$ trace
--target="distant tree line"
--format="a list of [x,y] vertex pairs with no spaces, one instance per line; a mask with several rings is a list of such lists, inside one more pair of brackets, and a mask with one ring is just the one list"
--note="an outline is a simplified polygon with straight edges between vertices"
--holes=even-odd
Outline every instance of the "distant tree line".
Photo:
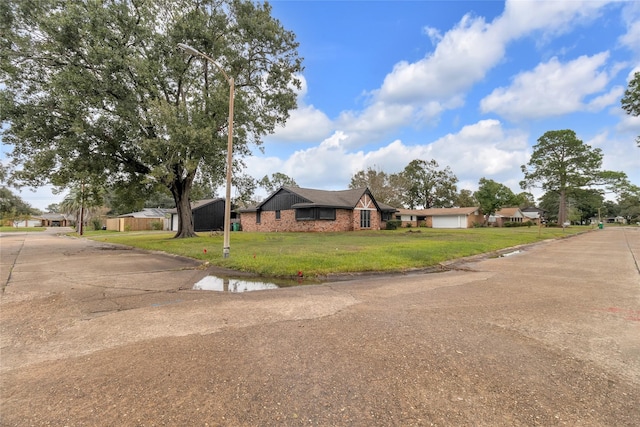
[[[545,210],[547,219],[559,223],[570,222],[583,223],[594,217],[621,216],[631,222],[640,221],[640,187],[630,183],[624,173],[602,170],[602,151],[580,141],[572,130],[548,131],[539,138],[528,164],[522,166],[524,177],[520,184],[523,189],[538,187],[545,191],[537,206]],[[395,207],[412,209],[480,206],[487,218],[504,207],[524,207],[537,205],[533,195],[527,191],[516,193],[503,184],[484,177],[480,178],[477,190],[457,189],[458,178],[448,166],[442,167],[434,160],[414,159],[401,172],[390,174],[376,167],[369,167],[353,174],[348,188],[368,187],[379,202]],[[103,187],[84,183],[72,189],[62,203],[50,206],[48,210],[64,213],[78,217],[81,206],[88,217],[102,213],[114,215],[140,210],[145,207],[174,207],[174,199],[165,187],[157,186],[142,199],[138,190],[129,192],[122,188],[107,190]],[[259,188],[268,195],[284,186],[297,187],[297,181],[283,173],[277,172],[258,179],[245,175],[234,177],[235,196],[232,201],[234,206],[243,207],[258,203],[256,193]],[[1,187],[0,214],[2,219],[19,218],[39,213],[6,188]],[[215,183],[198,182],[191,191],[194,200],[215,198]],[[616,195],[616,201],[607,200],[606,193]]]
[[[538,140],[529,163],[521,167],[525,178],[519,183],[522,189],[541,188],[545,193],[540,199],[539,207],[546,211],[547,218],[562,224],[568,221],[584,222],[593,217],[607,215],[621,216],[632,222],[640,220],[640,187],[630,183],[624,172],[602,170],[602,151],[598,148],[593,148],[581,141],[572,130],[547,131]],[[435,160],[418,160],[411,161],[400,173],[390,174],[372,167],[356,172],[351,179],[349,188],[368,187],[380,202],[396,207],[412,209],[479,206],[488,218],[503,207],[523,207],[536,205],[533,195],[528,190],[516,194],[505,185],[484,177],[480,178],[477,191],[463,190],[457,191],[457,178],[449,167],[441,168]],[[605,194],[615,194],[617,202],[605,201]]]

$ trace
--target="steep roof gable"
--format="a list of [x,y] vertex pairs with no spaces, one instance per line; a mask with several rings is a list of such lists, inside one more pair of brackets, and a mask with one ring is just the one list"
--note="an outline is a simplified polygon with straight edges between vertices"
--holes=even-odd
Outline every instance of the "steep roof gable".
[[296,207],[325,207],[344,208],[351,209],[355,207],[365,192],[369,192],[366,188],[362,188],[336,191],[322,190],[304,188],[282,187],[299,195],[308,200],[308,202],[299,203],[293,206]]
[[495,216],[510,217],[521,217],[525,216],[523,214],[518,207],[505,207],[496,212]]

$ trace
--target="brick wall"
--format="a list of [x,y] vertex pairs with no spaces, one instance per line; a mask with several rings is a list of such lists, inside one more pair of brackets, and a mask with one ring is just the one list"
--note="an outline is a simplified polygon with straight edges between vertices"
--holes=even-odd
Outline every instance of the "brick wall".
[[[336,220],[299,221],[295,219],[295,210],[282,210],[280,219],[275,219],[275,211],[261,211],[261,223],[256,223],[256,212],[243,212],[241,215],[241,226],[243,231],[258,232],[332,232],[360,230],[360,210],[353,210],[336,209]],[[377,211],[371,211],[371,227],[368,229],[379,230],[381,225],[380,220],[380,213]]]
[[483,224],[484,222],[484,215],[481,214],[475,215],[472,214],[467,217],[467,226],[468,228],[472,228],[474,227],[474,223],[479,224]]

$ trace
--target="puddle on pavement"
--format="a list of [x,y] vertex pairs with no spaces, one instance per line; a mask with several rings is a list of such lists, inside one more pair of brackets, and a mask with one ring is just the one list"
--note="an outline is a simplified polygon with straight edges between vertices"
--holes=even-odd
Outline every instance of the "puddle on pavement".
[[287,280],[282,279],[265,281],[259,280],[254,280],[220,277],[211,275],[205,277],[196,283],[193,287],[194,290],[201,290],[227,292],[232,292],[236,293],[261,290],[277,289],[283,287],[299,286],[316,283],[318,282],[303,280],[305,279]]
[[522,252],[520,250],[516,250],[516,251],[505,253],[499,256],[502,257],[506,257],[518,254]]

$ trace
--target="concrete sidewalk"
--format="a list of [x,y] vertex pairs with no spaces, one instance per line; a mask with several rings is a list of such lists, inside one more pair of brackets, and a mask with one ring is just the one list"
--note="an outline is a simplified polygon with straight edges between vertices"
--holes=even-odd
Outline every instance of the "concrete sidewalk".
[[206,273],[187,260],[53,235],[0,235],[2,279],[5,287],[0,302],[1,364],[0,425],[332,425],[420,425],[527,425],[636,426],[640,409],[640,228],[608,228],[557,241],[536,244],[508,257],[472,261],[446,273],[387,276],[320,285],[236,294],[187,290]]

